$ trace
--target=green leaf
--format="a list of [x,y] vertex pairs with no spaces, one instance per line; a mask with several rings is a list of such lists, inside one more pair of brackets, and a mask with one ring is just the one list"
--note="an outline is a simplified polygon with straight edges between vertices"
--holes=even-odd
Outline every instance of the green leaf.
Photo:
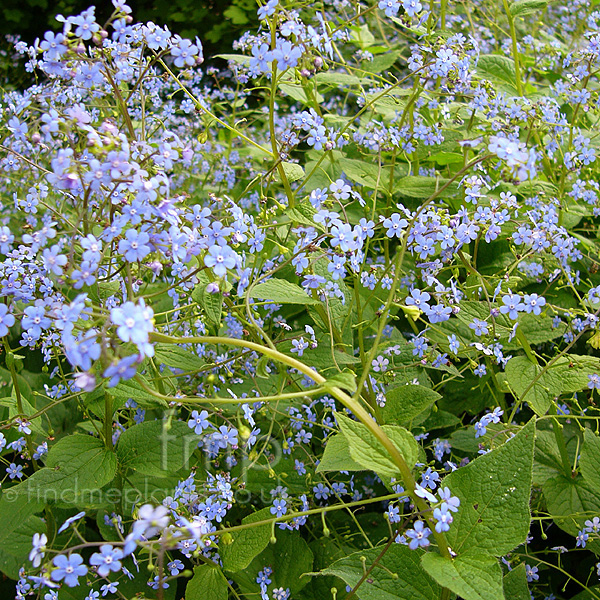
[[554,362],[549,370],[553,377],[560,382],[560,394],[572,393],[588,389],[589,375],[600,371],[600,360],[598,357],[568,354],[561,357]]
[[323,231],[322,225],[314,221],[315,210],[309,202],[298,203],[294,208],[287,208],[285,212],[286,216],[293,222],[297,222],[303,225],[311,226]]
[[349,179],[370,189],[375,189],[378,183],[380,170],[377,164],[361,160],[347,158],[343,157],[338,161],[343,172]]
[[228,596],[228,586],[227,581],[220,568],[216,565],[203,564],[195,567],[193,576],[187,584],[185,594],[185,600],[227,600]]
[[304,305],[315,304],[319,304],[320,301],[308,295],[302,287],[289,281],[282,279],[271,279],[253,287],[250,293],[250,297],[261,299],[281,304],[299,304]]
[[538,416],[542,416],[547,412],[551,405],[554,396],[559,395],[561,390],[560,381],[551,371],[547,371],[539,377],[535,383],[531,385],[533,380],[542,372],[542,367],[534,363],[524,356],[517,356],[509,360],[505,368],[506,381],[510,387],[521,401],[526,401]]
[[277,540],[275,544],[267,544],[266,548],[256,557],[246,569],[236,571],[230,576],[240,587],[246,598],[258,598],[259,585],[255,582],[256,573],[267,565],[271,566],[273,570],[271,577],[273,588],[279,587],[290,588],[292,598],[297,598],[299,591],[309,583],[310,578],[304,575],[312,570],[313,560],[313,555],[307,543],[297,533],[277,530]]
[[386,402],[382,412],[386,423],[396,423],[394,424],[406,423],[421,413],[442,396],[430,388],[424,386],[408,384],[386,390]]
[[188,372],[198,372],[204,365],[204,361],[197,355],[193,352],[173,344],[156,344],[155,349],[155,355],[154,359],[157,365],[163,364],[172,367]]
[[427,158],[427,162],[435,162],[440,165],[444,166],[454,164],[462,164],[464,160],[464,156],[458,153],[454,152],[439,152],[434,154],[433,154]]
[[467,554],[451,559],[432,552],[428,552],[422,556],[421,563],[426,572],[441,585],[448,588],[465,600],[504,600],[502,577],[502,571],[496,559],[483,553],[475,554]]
[[334,472],[345,471],[360,471],[366,469],[362,465],[355,461],[350,456],[349,444],[346,437],[341,434],[330,435],[327,439],[327,443],[322,457],[316,470],[316,473],[336,471]]
[[68,504],[87,503],[97,496],[98,490],[111,481],[116,474],[117,464],[115,453],[105,447],[102,441],[89,435],[72,434],[60,440],[50,449],[45,467],[33,473],[27,480],[10,489],[12,494],[26,495],[30,501],[47,503],[57,501]]
[[322,385],[329,388],[334,387],[338,387],[348,391],[352,393],[356,391],[357,387],[356,380],[354,374],[348,371],[344,371],[327,378],[327,381]]
[[249,64],[249,62],[251,57],[245,55],[231,54],[220,54],[215,56],[215,58],[220,58],[227,61],[232,61],[236,63],[243,64]]
[[313,80],[320,83],[330,84],[334,86],[357,85],[362,81],[357,76],[345,73],[329,71],[327,72],[322,72],[318,73],[314,76]]
[[600,361],[597,357],[576,355],[565,355],[554,362],[541,376],[525,395],[525,392],[536,375],[542,372],[542,367],[534,364],[524,356],[513,357],[507,364],[505,372],[507,382],[520,399],[527,401],[539,417],[546,413],[555,397],[568,393],[572,393],[587,389],[589,380],[587,376],[600,370]]
[[372,572],[371,582],[364,582],[358,589],[358,597],[362,600],[439,600],[441,589],[427,574],[422,567],[420,559],[423,553],[420,549],[414,551],[405,546],[393,543],[390,547],[381,546],[354,553],[335,562],[327,568],[321,571],[321,574],[338,577],[353,588],[363,576],[365,566],[368,570],[374,562],[382,555]]
[[28,555],[31,550],[31,546],[32,538],[35,533],[41,533],[46,531],[46,524],[39,516],[31,515],[24,521],[20,522],[17,526],[12,529],[10,537],[4,540],[0,546],[0,570],[13,579],[17,579],[20,568],[29,563],[28,559]]
[[[38,413],[38,410],[22,395],[21,400],[23,412],[19,411],[16,398],[17,397],[11,397],[0,398],[0,406],[7,406],[9,409],[9,417],[12,418],[17,415],[24,414],[28,416]],[[30,418],[32,432],[45,437],[48,435],[44,428],[41,416]]]
[[597,600],[600,596],[600,584],[595,586],[591,586],[586,589],[582,590],[581,592],[574,596],[572,596],[570,600]]
[[219,287],[219,292],[215,293],[205,291],[207,287],[211,282],[208,277],[204,272],[199,277],[199,282],[192,292],[192,298],[198,305],[202,307],[206,316],[210,322],[219,325],[221,321],[223,302],[223,291],[226,291],[228,286],[225,283],[225,290],[222,289],[222,283]]
[[[10,542],[14,535],[16,530],[25,524],[33,514],[41,511],[44,507],[43,503],[31,502],[22,496],[20,497],[13,492],[13,488],[6,489],[0,498],[0,548],[4,550]],[[45,527],[39,530],[44,531]]]
[[[268,546],[271,536],[271,524],[255,526],[232,533],[233,539],[230,543],[225,543],[222,537],[219,546],[219,551],[225,570],[235,572],[247,569],[254,558],[259,554]],[[242,524],[245,525],[272,518],[269,508],[265,508],[242,519]]]
[[524,16],[532,13],[541,11],[546,8],[549,0],[517,0],[510,5],[509,10],[513,17]]
[[[96,411],[100,416],[104,417],[104,410],[105,406],[104,397],[104,393],[110,394],[113,398],[113,409],[116,410],[125,404],[128,399],[133,399],[140,407],[145,408],[168,407],[167,402],[163,399],[154,397],[145,390],[136,379],[129,379],[131,380],[121,381],[114,388],[108,388],[104,391],[100,389],[100,395],[95,405]],[[145,383],[148,387],[152,387],[142,374],[135,376]]]
[[[378,474],[390,477],[398,477],[398,468],[393,461],[384,447],[370,431],[361,423],[355,421],[340,413],[336,413],[336,419],[344,436],[346,437],[349,447],[351,458],[366,469],[374,471]],[[381,427],[402,455],[410,468],[414,467],[419,455],[419,447],[412,434],[404,428],[391,425]]]
[[120,465],[142,474],[160,477],[173,473],[188,465],[199,438],[183,421],[154,420],[134,425],[121,434],[117,447],[117,455]]
[[[557,525],[571,535],[576,536],[579,530],[583,528],[586,519],[590,519],[600,514],[600,490],[596,484],[591,484],[581,476],[574,478],[561,475],[545,481],[542,488],[548,511]],[[593,543],[600,546],[597,541]]]
[[247,13],[239,7],[234,5],[230,5],[223,13],[223,16],[230,20],[233,24],[238,25],[246,25],[249,21]]
[[535,430],[535,420],[532,419],[510,440],[497,449],[476,459],[464,467],[446,476],[442,482],[461,500],[460,510],[455,514],[453,525],[446,535],[453,550],[459,554],[470,548],[500,557],[525,541],[530,525],[530,512],[529,505],[532,477]]
[[399,50],[393,50],[393,51],[377,55],[370,61],[362,61],[360,68],[371,73],[379,73],[392,67],[401,55],[403,51]]
[[600,437],[594,434],[590,429],[586,428],[584,432],[584,442],[579,463],[581,474],[588,483],[596,489],[600,489]]
[[[432,196],[438,190],[448,182],[448,180],[438,178],[422,176],[405,176],[396,181],[394,187],[394,191],[406,197],[416,199],[426,199]],[[456,183],[451,183],[445,190],[442,195],[446,197],[451,196],[456,194],[458,187]]]
[[510,87],[514,88],[516,79],[514,60],[511,58],[503,55],[489,54],[480,56],[477,65],[477,70],[480,76],[493,82],[508,83]]
[[506,574],[503,578],[504,598],[512,600],[532,600],[528,589],[526,571],[524,563],[521,563]]
[[[303,178],[305,174],[304,169],[299,164],[295,163],[287,162],[283,162],[282,165],[285,174],[287,178],[290,183],[297,181]],[[281,177],[277,173],[277,179],[281,182]]]

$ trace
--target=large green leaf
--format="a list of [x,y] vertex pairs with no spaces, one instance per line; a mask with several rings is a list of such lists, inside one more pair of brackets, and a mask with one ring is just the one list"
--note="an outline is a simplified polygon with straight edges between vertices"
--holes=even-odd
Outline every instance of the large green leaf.
[[250,297],[262,299],[276,303],[285,304],[299,304],[303,305],[314,304],[320,304],[319,300],[309,296],[302,287],[286,280],[280,279],[271,279],[253,287],[250,293]]
[[479,56],[477,67],[478,74],[482,77],[492,82],[509,84],[510,88],[514,88],[515,82],[515,65],[513,59],[508,56],[493,54]]
[[[11,488],[5,490],[0,499],[0,571],[13,578],[17,579],[19,567],[24,563],[22,553],[25,557],[31,549],[31,536],[37,531],[41,533],[46,530],[45,524],[33,514],[43,509],[43,504],[34,502],[28,502],[27,498],[14,494]],[[19,544],[24,532],[28,533],[38,525],[39,529],[33,531],[27,538],[27,551],[23,553],[19,551]]]
[[550,0],[517,0],[510,4],[509,11],[513,17],[520,16],[525,16],[532,13],[541,11],[546,8]]
[[117,460],[114,452],[106,448],[102,441],[89,435],[73,434],[58,441],[49,451],[45,467],[34,473],[26,480],[10,490],[12,494],[26,495],[29,501],[45,503],[57,501],[64,503],[87,503],[98,497],[99,490],[113,479],[116,473]]
[[[141,408],[156,408],[157,406],[168,407],[167,402],[148,393],[138,381],[138,379],[149,387],[153,386],[146,380],[144,376],[138,374],[135,379],[121,381],[114,387],[106,390],[113,398],[113,411],[125,405],[128,399],[133,399]],[[104,398],[103,394],[96,406],[97,410],[95,411],[98,415],[103,417],[105,408]]]
[[386,391],[386,402],[382,412],[386,423],[401,424],[406,423],[421,413],[438,399],[442,396],[430,388],[419,385],[408,384],[389,389]]
[[155,349],[155,355],[154,359],[157,365],[163,364],[172,367],[188,372],[196,372],[204,366],[204,360],[190,350],[171,344],[156,344]]
[[[305,174],[304,170],[300,164],[288,162],[283,162],[282,165],[283,170],[288,182],[292,183],[303,178]],[[277,173],[277,178],[280,182],[281,180],[279,173]]]
[[192,578],[187,584],[185,594],[185,600],[227,600],[228,596],[228,586],[227,581],[220,568],[216,565],[203,564],[194,568],[194,573]]
[[[251,527],[232,533],[233,539],[226,542],[222,538],[219,547],[219,551],[224,567],[227,571],[234,572],[240,571],[246,569],[253,559],[265,549],[269,543],[271,536],[271,524],[266,524]],[[269,508],[265,508],[244,518],[241,523],[245,525],[272,518]]]
[[428,574],[441,585],[448,588],[465,600],[504,600],[502,577],[502,571],[497,559],[483,553],[470,553],[459,556],[453,559],[444,557],[436,553],[428,552],[423,555],[421,561],[423,567]]
[[[28,416],[38,413],[38,411],[26,398],[22,396],[21,399],[22,412],[19,410],[17,401],[13,394],[13,396],[0,399],[0,406],[7,406],[9,409],[9,417],[12,418],[18,415],[24,414]],[[45,437],[48,435],[41,416],[27,419],[31,422],[30,427],[33,433]]]
[[584,442],[579,463],[581,473],[584,478],[590,485],[596,489],[600,489],[600,437],[594,434],[590,429],[586,428],[584,432]]
[[[574,478],[560,475],[545,482],[542,489],[547,506],[548,512],[559,527],[571,535],[576,536],[579,530],[583,528],[585,520],[590,519],[600,514],[600,488],[596,485],[591,485],[587,480],[580,476]],[[600,550],[600,543],[590,541],[587,546]]]
[[524,563],[521,563],[506,574],[503,578],[504,595],[507,600],[530,600],[531,597],[528,589],[526,571]]
[[364,581],[358,589],[357,596],[363,600],[439,600],[441,589],[427,574],[422,567],[420,558],[424,552],[418,550],[414,551],[403,545],[393,544],[389,547],[381,546],[354,553],[335,562],[327,568],[321,571],[321,574],[339,577],[349,586],[354,587],[362,579],[365,568],[369,569],[381,555],[372,571],[368,582]]
[[[587,389],[589,380],[588,375],[600,371],[600,361],[597,357],[576,355],[566,355],[553,362],[542,374],[542,367],[533,363],[527,358],[523,356],[513,357],[506,365],[506,381],[521,400],[527,401],[535,412],[541,416],[545,414],[549,408],[553,399],[562,394],[572,393]],[[538,377],[533,385],[531,384],[535,377]]]
[[547,371],[541,375],[542,367],[534,363],[524,356],[517,356],[509,360],[505,368],[506,381],[521,401],[526,401],[538,416],[542,416],[549,410],[554,396],[561,394],[560,380],[551,371]]
[[28,555],[32,547],[32,538],[35,533],[42,533],[46,531],[46,523],[39,517],[35,515],[31,515],[24,521],[20,522],[17,527],[11,527],[11,535],[5,539],[0,546],[0,570],[13,579],[18,579],[19,568],[29,564],[28,559]]
[[198,436],[182,421],[155,420],[142,423],[129,428],[120,436],[117,447],[117,454],[119,462],[125,468],[134,470],[141,474],[162,477],[177,471],[189,464],[191,456],[199,440]]
[[[380,475],[391,477],[398,477],[398,468],[383,445],[377,439],[362,423],[354,421],[341,413],[337,413],[336,418],[342,433],[347,439],[352,460],[361,465],[366,469],[374,471]],[[414,467],[419,455],[419,448],[412,434],[402,427],[388,425],[381,427],[402,455],[410,468]]]
[[267,565],[274,570],[271,577],[273,587],[290,588],[292,598],[296,598],[299,591],[309,583],[310,578],[304,575],[312,571],[313,561],[313,554],[304,539],[295,532],[277,530],[277,540],[275,544],[270,544],[257,556],[253,560],[247,568],[234,572],[230,577],[236,582],[247,597],[258,598],[259,587],[256,581],[256,574]]
[[[410,175],[401,178],[396,181],[393,189],[406,197],[414,199],[426,199],[430,197],[442,187],[448,183],[448,180],[431,177],[421,176],[414,176]],[[459,186],[455,182],[448,184],[441,196],[447,197],[455,195]]]
[[560,381],[561,391],[563,394],[576,392],[588,389],[589,375],[600,371],[600,359],[593,356],[567,354],[561,357],[553,363],[549,370],[555,378]]
[[459,554],[471,549],[501,556],[525,541],[530,525],[530,514],[529,505],[532,477],[535,430],[535,422],[533,418],[516,436],[497,449],[478,458],[469,464],[449,474],[443,481],[461,501],[460,510],[454,515],[454,522],[446,535],[453,550]]
[[363,466],[351,458],[348,440],[344,435],[340,433],[328,437],[324,452],[316,470],[317,473],[325,472],[354,471],[366,470]]

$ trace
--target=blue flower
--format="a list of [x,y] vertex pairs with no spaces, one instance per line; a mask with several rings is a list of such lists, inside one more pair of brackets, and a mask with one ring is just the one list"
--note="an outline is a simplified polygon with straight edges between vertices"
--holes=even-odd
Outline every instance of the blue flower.
[[15,463],[11,463],[5,470],[11,480],[16,478],[21,479],[23,476],[23,465],[16,465]]
[[408,16],[413,17],[421,11],[422,7],[421,3],[417,0],[402,0],[402,5]]
[[526,577],[528,582],[531,582],[539,579],[538,571],[538,567],[534,566],[533,567],[527,564],[525,566],[526,573]]
[[273,506],[270,509],[271,514],[275,515],[278,517],[280,517],[287,513],[287,503],[285,499],[276,498],[273,502]]
[[475,317],[469,325],[470,328],[474,330],[475,335],[479,336],[483,335],[487,335],[489,332],[488,324],[484,321],[483,321]]
[[86,512],[82,511],[66,519],[64,523],[62,524],[57,533],[61,533],[67,529],[71,524],[79,520],[85,516],[85,513]]
[[68,557],[62,554],[54,556],[53,563],[56,568],[52,571],[50,576],[52,580],[56,582],[63,581],[69,587],[75,587],[79,585],[78,578],[86,575],[88,571],[87,566],[83,564],[83,558],[78,554],[72,554]]
[[534,293],[532,294],[526,294],[524,297],[524,310],[528,313],[532,313],[535,315],[540,315],[542,308],[546,303],[546,299]]
[[207,419],[209,413],[205,410],[203,410],[199,413],[196,409],[191,413],[191,417],[188,423],[189,428],[194,430],[195,434],[199,435],[206,429],[211,425]]
[[32,549],[29,554],[29,559],[32,563],[35,568],[39,567],[45,554],[47,541],[49,540],[45,534],[35,533],[32,540]]
[[458,354],[457,353],[460,347],[460,343],[455,334],[450,335],[452,336],[448,336],[449,347],[450,351],[454,354]]
[[442,503],[439,508],[434,509],[433,516],[437,522],[435,526],[436,531],[440,533],[448,531],[450,527],[450,525],[453,521],[453,517],[446,503]]
[[257,14],[258,18],[262,21],[266,19],[268,16],[272,16],[274,14],[277,7],[279,3],[279,0],[269,0],[266,4],[258,9]]
[[103,373],[103,377],[109,378],[108,387],[114,387],[122,380],[128,380],[134,377],[137,371],[137,365],[140,361],[140,357],[137,355],[133,355],[124,358],[116,363],[109,366]]
[[5,304],[0,304],[0,337],[6,336],[8,334],[9,328],[13,326],[15,322],[15,318],[9,311],[9,307]]
[[407,220],[401,217],[399,213],[394,213],[388,218],[383,221],[383,226],[387,229],[386,234],[389,238],[395,237],[400,238],[404,229],[408,226]]
[[432,531],[427,527],[425,527],[425,523],[419,519],[415,524],[413,529],[407,530],[406,535],[410,538],[409,547],[410,549],[414,550],[420,547],[425,547],[429,546],[430,542],[428,538]]
[[107,577],[111,571],[116,572],[120,571],[121,567],[120,559],[123,559],[123,551],[118,548],[114,548],[109,544],[103,544],[100,548],[100,552],[92,554],[89,561],[90,565],[97,567],[98,574],[102,577]]
[[379,9],[385,11],[386,16],[391,17],[395,17],[399,11],[400,5],[399,0],[380,0],[378,5]]
[[227,269],[232,269],[236,266],[237,260],[237,255],[229,246],[211,245],[206,256],[204,258],[205,265],[213,270],[214,274],[218,277],[225,277],[227,273]]
[[328,498],[331,491],[329,488],[322,483],[317,484],[319,485],[313,487],[313,491],[316,499],[320,499],[325,500]]
[[295,46],[290,42],[279,39],[277,41],[276,47],[272,52],[273,60],[277,61],[278,70],[284,71],[288,68],[292,68],[297,66],[299,60],[302,55],[301,47]]
[[152,251],[148,244],[149,240],[149,234],[143,231],[138,233],[136,229],[128,229],[125,233],[125,239],[122,239],[119,243],[118,249],[120,253],[124,255],[125,259],[129,262],[135,262],[143,259]]

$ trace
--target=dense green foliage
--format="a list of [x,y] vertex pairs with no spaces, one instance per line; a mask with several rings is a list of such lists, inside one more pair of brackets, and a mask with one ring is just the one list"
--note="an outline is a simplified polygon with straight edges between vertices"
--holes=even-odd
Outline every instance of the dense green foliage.
[[[31,44],[18,41],[13,52],[36,84],[24,86],[8,73],[0,102],[0,566],[18,600],[178,599],[195,600],[451,600],[600,599],[600,193],[599,138],[600,13],[586,0],[564,6],[539,0],[445,2],[396,0],[297,3],[271,0],[258,7],[232,3],[220,12],[174,1],[167,7],[172,30],[115,0],[109,14],[63,12],[58,27]],[[223,43],[234,20],[244,29],[220,63],[205,61],[208,41]]]

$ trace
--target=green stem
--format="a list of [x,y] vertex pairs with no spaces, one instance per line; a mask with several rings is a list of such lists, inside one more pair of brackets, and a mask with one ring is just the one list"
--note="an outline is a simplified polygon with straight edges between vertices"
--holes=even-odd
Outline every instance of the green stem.
[[[358,401],[336,386],[328,387],[330,394],[354,414],[386,450],[398,469],[406,491],[417,508],[429,524],[437,543],[441,555],[450,558],[450,553],[445,534],[435,531],[435,523],[431,516],[431,510],[428,504],[421,498],[415,494],[416,483],[409,466],[400,452],[383,430]],[[149,339],[154,342],[177,344],[221,344],[254,350],[299,371],[321,385],[327,381],[325,377],[298,360],[267,347],[255,343],[237,339],[214,336],[205,336],[178,338],[156,332],[152,332]]]
[[104,399],[105,404],[104,427],[104,431],[105,445],[110,451],[112,448],[112,428],[113,406],[112,398],[109,392],[105,390]]
[[[295,198],[282,163],[280,159],[275,132],[275,100],[277,93],[277,61],[273,61],[272,66],[271,88],[269,98],[269,127],[271,144],[273,159],[276,163],[276,167],[284,187],[288,201],[289,208],[294,208]],[[273,19],[270,23],[271,31],[271,39],[272,51],[275,47],[276,41],[276,28]]]
[[[559,451],[563,468],[566,476],[568,477],[572,477],[572,471],[565,440],[563,432],[563,425],[559,423],[555,416],[552,416],[552,422],[553,432]],[[557,415],[557,410],[555,404],[550,409],[550,414]]]
[[441,29],[443,32],[446,28],[446,20],[447,4],[447,0],[441,0]]
[[[6,364],[10,372],[17,406],[17,410],[20,415],[28,416],[24,413],[22,397],[18,381],[16,369],[14,363],[14,355],[9,345],[7,338],[3,336],[3,343],[6,355]],[[24,433],[26,441],[27,448],[33,464],[34,470],[38,469],[37,463],[33,457],[34,453],[33,441],[31,435]]]
[[503,0],[503,5],[508,21],[510,30],[510,34],[512,42],[512,51],[515,68],[515,80],[517,92],[519,96],[523,96],[523,91],[521,77],[521,72],[520,61],[518,51],[518,44],[514,19],[510,11],[508,0]]

